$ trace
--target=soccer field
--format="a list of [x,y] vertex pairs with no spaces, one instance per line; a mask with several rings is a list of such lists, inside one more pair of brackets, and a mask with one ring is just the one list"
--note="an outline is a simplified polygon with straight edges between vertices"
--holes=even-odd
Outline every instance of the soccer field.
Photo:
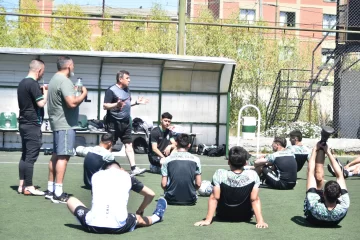
[[[360,208],[360,178],[355,177],[347,179],[346,183],[349,190],[351,202],[349,212],[338,228],[318,228],[307,225],[303,219],[303,202],[305,194],[306,176],[306,165],[298,175],[298,183],[294,190],[282,191],[267,189],[260,189],[260,195],[262,206],[262,212],[265,220],[269,225],[269,229],[255,229],[255,219],[250,223],[233,223],[215,222],[207,227],[196,227],[192,225],[206,216],[208,197],[199,197],[197,205],[188,207],[180,206],[169,206],[165,214],[164,221],[147,228],[139,228],[133,232],[120,235],[104,235],[90,234],[82,231],[80,225],[75,218],[68,210],[65,204],[55,204],[43,197],[27,196],[17,194],[18,178],[18,162],[20,158],[20,152],[0,152],[0,240],[17,239],[57,239],[61,240],[70,239],[154,239],[265,239],[358,239],[360,224],[358,215]],[[64,188],[66,192],[74,195],[90,207],[91,203],[91,192],[83,188],[83,158],[73,156],[69,163],[65,177]],[[201,156],[202,172],[202,180],[210,180],[216,169],[221,168],[228,169],[227,162],[223,158],[211,158]],[[34,184],[41,186],[41,190],[46,190],[47,185],[48,163],[50,156],[45,156],[41,153],[35,166],[34,177]],[[137,178],[156,193],[155,200],[163,194],[160,184],[161,176],[156,174],[146,173]],[[131,192],[128,208],[129,212],[135,212],[142,199],[141,195]],[[149,168],[147,155],[136,155],[136,161],[139,166]],[[116,157],[125,169],[130,169],[125,157]],[[145,215],[151,215],[156,204],[154,200],[145,211]],[[335,179],[325,169],[325,180]]]

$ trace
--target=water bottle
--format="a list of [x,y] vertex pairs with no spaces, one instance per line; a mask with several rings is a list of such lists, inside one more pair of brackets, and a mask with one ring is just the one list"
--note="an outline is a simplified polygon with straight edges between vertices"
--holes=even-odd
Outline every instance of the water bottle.
[[76,92],[75,95],[78,96],[80,96],[82,93],[82,89],[83,85],[82,82],[82,78],[78,78],[77,81],[76,86],[75,84],[76,88]]

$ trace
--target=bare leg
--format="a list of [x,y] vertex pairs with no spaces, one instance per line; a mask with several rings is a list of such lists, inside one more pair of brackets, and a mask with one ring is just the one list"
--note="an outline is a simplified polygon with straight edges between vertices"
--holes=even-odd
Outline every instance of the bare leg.
[[72,214],[74,214],[75,210],[78,206],[82,206],[86,207],[81,201],[74,197],[70,197],[67,202],[68,209],[69,209]]
[[56,172],[56,168],[55,168],[57,160],[57,155],[54,153],[53,153],[51,158],[49,162],[49,170],[48,181],[53,182],[55,181]]
[[318,150],[317,154],[316,152],[315,167],[315,175],[317,187],[317,190],[321,190],[323,188],[324,182],[324,168],[325,154],[323,150]]
[[136,215],[137,221],[137,226],[144,227],[146,227],[152,225],[152,222],[151,217],[147,216],[149,217],[145,217],[138,215]]
[[70,156],[59,155],[57,158],[56,167],[56,179],[55,183],[58,184],[62,184],[65,175],[67,164],[70,158]]
[[125,150],[130,166],[134,166],[136,165],[135,162],[135,158],[134,151],[132,145],[132,143],[126,143],[125,146]]

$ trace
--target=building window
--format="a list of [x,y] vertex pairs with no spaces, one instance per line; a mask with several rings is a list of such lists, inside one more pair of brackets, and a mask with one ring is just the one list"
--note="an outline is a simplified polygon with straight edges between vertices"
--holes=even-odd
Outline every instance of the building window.
[[255,20],[255,10],[251,9],[241,9],[240,12],[240,19],[241,21],[245,21],[249,24],[253,24]]
[[[333,30],[337,29],[333,26],[336,26],[336,15],[324,14],[323,17],[323,29],[335,29]],[[329,36],[335,36],[335,33],[329,33]],[[328,32],[323,32],[323,35],[326,35],[327,33]]]
[[323,47],[321,51],[322,57],[322,62],[323,66],[325,63],[327,67],[327,65],[332,65],[334,62],[333,54],[332,54],[334,50],[335,49],[324,48]]
[[291,27],[295,27],[295,12],[286,12],[280,11],[280,15],[279,24],[282,28],[284,26]]

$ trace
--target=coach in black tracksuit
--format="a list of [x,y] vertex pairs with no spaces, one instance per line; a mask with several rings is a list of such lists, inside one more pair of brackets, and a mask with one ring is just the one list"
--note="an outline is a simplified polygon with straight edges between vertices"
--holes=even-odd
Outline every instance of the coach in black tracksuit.
[[42,191],[35,189],[32,182],[34,165],[39,155],[39,153],[42,143],[41,125],[44,117],[44,110],[43,108],[46,103],[47,95],[48,90],[46,86],[43,86],[43,94],[41,90],[38,82],[43,76],[45,67],[44,62],[40,60],[32,60],[30,63],[28,76],[23,79],[19,84],[17,89],[19,110],[19,130],[22,142],[22,155],[19,164],[19,174],[20,182],[18,190],[19,193],[23,193],[27,195],[45,195]]

